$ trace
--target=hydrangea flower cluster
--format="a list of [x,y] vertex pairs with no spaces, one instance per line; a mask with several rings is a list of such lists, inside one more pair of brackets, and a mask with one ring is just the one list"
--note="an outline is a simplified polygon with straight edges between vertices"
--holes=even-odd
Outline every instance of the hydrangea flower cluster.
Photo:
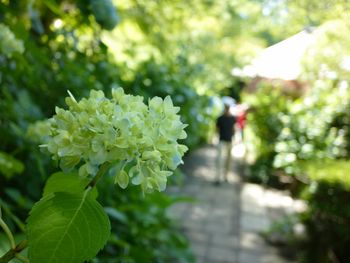
[[92,90],[89,98],[84,98],[77,102],[72,95],[66,98],[66,103],[70,109],[66,110],[56,107],[56,114],[46,123],[50,129],[42,128],[44,123],[40,123],[41,131],[50,131],[50,135],[46,137],[46,144],[42,145],[52,154],[54,159],[59,160],[61,169],[67,171],[79,166],[79,175],[84,176],[95,176],[101,165],[106,163],[119,164],[116,174],[116,181],[123,189],[127,186],[130,179],[133,184],[141,186],[143,190],[147,192],[155,189],[161,191],[165,189],[167,178],[182,161],[182,156],[188,150],[185,145],[178,144],[177,140],[187,138],[184,129],[187,125],[182,123],[178,114],[180,107],[174,107],[171,99],[168,95],[164,100],[158,96],[150,99],[147,106],[143,101],[143,97],[125,94],[122,88],[112,89],[112,99],[106,98],[103,92]]

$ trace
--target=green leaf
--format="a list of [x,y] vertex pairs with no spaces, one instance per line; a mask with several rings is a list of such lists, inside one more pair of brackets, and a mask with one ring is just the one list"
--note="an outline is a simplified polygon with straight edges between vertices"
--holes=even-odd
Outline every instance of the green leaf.
[[81,263],[94,257],[105,244],[110,234],[110,223],[108,217],[99,203],[91,197],[86,192],[82,193],[72,193],[64,192],[52,193],[42,198],[33,208],[27,221],[28,255],[31,263],[40,263],[44,262],[49,263]]
[[[76,193],[83,192],[85,188],[88,184],[89,183],[89,179],[85,177],[81,177],[76,174],[72,173],[66,174],[62,172],[57,172],[50,176],[46,183],[43,194],[43,196],[46,196],[52,193],[59,192],[63,192]],[[96,199],[98,194],[96,188],[94,188],[89,194],[92,198]]]

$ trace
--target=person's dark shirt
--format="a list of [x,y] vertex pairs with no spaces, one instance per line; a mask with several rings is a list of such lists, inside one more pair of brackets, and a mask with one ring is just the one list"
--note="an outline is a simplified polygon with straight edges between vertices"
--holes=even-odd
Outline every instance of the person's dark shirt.
[[236,120],[234,116],[230,115],[221,115],[217,120],[216,126],[218,127],[220,141],[226,141],[230,142],[232,141],[232,137],[234,133],[234,125]]

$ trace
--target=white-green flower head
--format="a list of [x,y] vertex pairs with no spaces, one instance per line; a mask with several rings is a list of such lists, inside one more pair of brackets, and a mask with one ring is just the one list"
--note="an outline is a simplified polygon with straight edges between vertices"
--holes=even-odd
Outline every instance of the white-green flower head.
[[144,191],[151,191],[155,189],[161,191],[165,189],[167,178],[182,161],[182,157],[187,150],[187,146],[179,144],[177,140],[187,138],[184,129],[187,125],[182,123],[178,114],[179,108],[174,106],[169,95],[164,100],[158,97],[149,100],[148,106],[144,103],[142,97],[125,94],[122,88],[112,89],[112,99],[106,98],[103,92],[92,90],[89,98],[84,98],[77,102],[72,95],[66,98],[68,109],[56,108],[56,113],[48,122],[50,126],[50,133],[44,146],[53,154],[53,158],[60,161],[60,166],[65,172],[77,167],[81,176],[95,176],[100,166],[105,163],[120,164],[116,172],[115,181],[124,189],[130,181],[136,185],[140,185]]

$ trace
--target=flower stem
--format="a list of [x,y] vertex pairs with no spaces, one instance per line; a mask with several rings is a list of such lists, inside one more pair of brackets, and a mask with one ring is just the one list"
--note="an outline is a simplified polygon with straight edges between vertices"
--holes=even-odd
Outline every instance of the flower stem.
[[107,162],[106,162],[102,164],[99,169],[96,175],[85,188],[86,190],[89,187],[93,188],[94,187],[95,187],[99,179],[106,173],[109,168],[111,164]]
[[25,257],[17,253],[16,252],[15,256],[17,259],[24,263],[31,263],[28,261],[30,260]]
[[3,220],[4,219],[0,218],[0,225],[2,229],[3,229],[6,234],[8,238],[10,243],[11,249],[15,249],[16,246],[14,238],[11,231],[7,225]]

